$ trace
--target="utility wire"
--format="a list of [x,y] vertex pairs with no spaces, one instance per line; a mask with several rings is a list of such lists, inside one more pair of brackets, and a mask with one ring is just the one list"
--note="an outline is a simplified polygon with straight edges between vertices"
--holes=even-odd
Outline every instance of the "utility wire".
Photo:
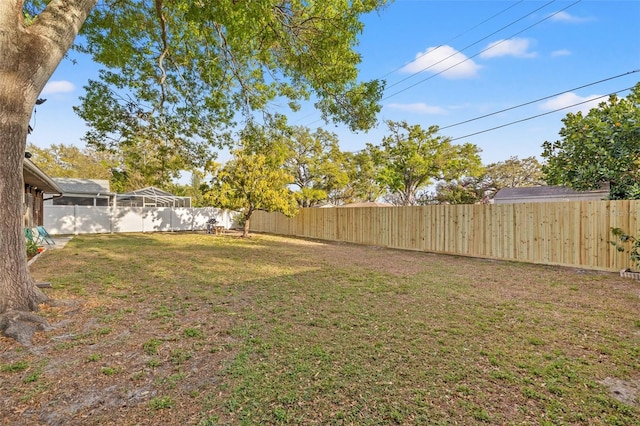
[[[379,79],[383,79],[391,74],[392,74],[418,59],[429,54],[442,47],[452,42],[475,29],[504,13],[523,2],[525,0],[520,0],[495,14],[485,19],[479,23],[455,36],[431,50],[423,53],[412,60],[398,67],[378,78]],[[557,0],[551,0],[551,1],[505,26],[483,38],[467,46],[459,51],[461,52],[479,43],[525,18],[536,12],[550,4],[555,2]],[[428,69],[426,68],[403,79],[387,87],[387,89],[396,85]],[[296,120],[294,124],[298,123],[315,114],[314,112],[313,112]],[[322,120],[323,119],[317,119],[307,125],[310,126]]]
[[[431,50],[423,53],[417,56],[413,60],[409,61],[402,65],[383,75],[380,79],[383,79],[388,76],[403,68],[409,64],[444,46],[449,44],[459,38],[477,28],[493,19],[509,10],[514,7],[523,2],[525,0],[521,0],[506,8],[488,18],[468,29],[455,36]],[[401,81],[391,85],[390,87],[400,83]],[[495,32],[490,35],[486,37],[488,37],[496,33]],[[503,29],[507,27],[503,27]],[[485,39],[479,40],[481,41]],[[467,46],[469,47],[473,45]]]
[[584,88],[615,79],[635,73],[640,72],[640,69],[636,69],[628,72],[594,82],[577,87],[540,98],[531,101],[507,108],[487,114],[449,125],[438,128],[442,130],[454,127],[471,122],[475,121],[495,115],[535,103],[555,97],[567,93]]
[[574,104],[554,110],[539,114],[515,121],[511,122],[498,126],[487,129],[462,136],[450,139],[450,141],[454,141],[466,138],[480,134],[485,133],[502,128],[515,124],[527,121],[547,115],[567,109],[587,103],[593,102],[593,101],[611,96],[611,95],[616,94],[633,89],[633,86],[628,88],[616,91],[609,94],[596,97]]
[[[556,1],[557,0],[551,0],[549,2],[527,14],[508,24],[469,45],[442,59],[390,85],[387,88],[393,87],[427,70],[428,70],[454,56],[474,46],[498,33],[507,28],[517,23],[542,9]],[[434,49],[429,50],[417,57],[412,61],[410,63],[433,52],[437,49],[443,46],[442,44]],[[453,65],[456,66],[464,62],[464,61]],[[406,64],[402,67],[398,68],[399,69],[403,68]]]
[[520,34],[560,13],[581,2],[583,0],[578,0],[573,3],[558,11],[550,15],[519,31],[507,38],[495,43],[471,56],[449,67],[415,83],[409,86],[383,98],[382,100],[386,100],[408,90],[449,70],[465,62],[470,60],[487,51],[511,39]]
[[[529,26],[519,31],[507,38],[482,50],[460,62],[413,84],[381,99],[381,101],[386,100],[435,77],[499,45],[505,42],[560,13],[581,2],[583,0],[576,0],[575,2],[551,14]],[[463,50],[468,48],[476,44],[532,14],[536,12],[557,0],[552,0],[541,7],[484,38],[464,48]],[[545,113],[532,117],[480,132],[482,133],[517,123],[572,107],[572,106]],[[486,115],[487,116],[493,115],[543,100],[558,95],[550,95],[552,96],[529,102],[524,104]],[[455,55],[454,54],[398,82],[393,84],[395,85],[424,71]],[[443,129],[456,126],[463,123],[457,123],[453,125],[440,128]],[[474,121],[486,117],[484,116],[473,119],[464,122]],[[456,140],[465,137],[476,135],[476,133],[458,138],[451,140]],[[308,125],[309,126],[323,120],[318,119]],[[568,92],[576,89],[572,89],[559,94]],[[629,74],[640,70],[636,70],[628,73]],[[619,77],[619,76],[610,78],[611,79]],[[589,85],[600,83],[596,82]],[[607,81],[609,78],[601,81]],[[456,53],[462,52],[462,50]]]

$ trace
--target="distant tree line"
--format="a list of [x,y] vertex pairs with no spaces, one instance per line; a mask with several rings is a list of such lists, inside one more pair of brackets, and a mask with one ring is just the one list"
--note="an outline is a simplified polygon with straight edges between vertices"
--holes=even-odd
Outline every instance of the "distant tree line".
[[[388,132],[378,144],[369,143],[363,150],[356,152],[341,151],[338,136],[321,128],[314,130],[299,126],[288,126],[282,117],[268,121],[262,125],[250,123],[240,132],[235,142],[230,142],[232,158],[224,164],[218,163],[208,156],[198,163],[181,161],[179,152],[168,151],[152,144],[148,151],[86,148],[58,145],[43,149],[30,145],[34,162],[52,176],[110,179],[114,191],[124,191],[147,186],[156,186],[180,195],[191,196],[196,206],[213,205],[242,211],[247,228],[252,212],[261,209],[293,215],[298,208],[345,204],[364,201],[386,201],[399,206],[434,204],[469,204],[489,202],[501,188],[561,184],[580,190],[598,188],[602,182],[611,182],[611,199],[640,198],[640,84],[625,100],[613,96],[585,115],[570,113],[564,118],[560,141],[544,143],[542,156],[547,160],[543,165],[534,157],[520,158],[513,156],[503,161],[482,165],[478,146],[468,143],[456,145],[447,137],[440,135],[437,125],[427,129],[401,121],[386,121]],[[177,184],[175,178],[186,169],[193,176],[189,185]]]
[[[124,192],[148,186],[153,186],[181,195],[192,197],[196,206],[215,205],[253,212],[257,209],[275,210],[292,213],[299,207],[313,207],[325,204],[340,205],[363,201],[385,201],[398,205],[479,203],[492,197],[502,187],[537,185],[542,183],[541,166],[534,157],[520,159],[513,157],[503,162],[482,166],[478,147],[472,144],[452,145],[450,138],[439,135],[436,125],[427,129],[404,122],[387,121],[388,133],[377,146],[371,143],[359,152],[341,151],[337,135],[321,129],[312,130],[301,126],[286,126],[282,121],[268,126],[251,125],[240,132],[231,152],[232,158],[222,165],[208,157],[187,169],[182,161],[164,161],[156,156],[152,150],[142,153],[126,150],[97,148],[91,145],[83,148],[60,144],[44,148],[28,145],[33,161],[50,176],[101,179],[109,179],[114,192]],[[192,176],[190,184],[177,184],[176,177],[187,170]]]

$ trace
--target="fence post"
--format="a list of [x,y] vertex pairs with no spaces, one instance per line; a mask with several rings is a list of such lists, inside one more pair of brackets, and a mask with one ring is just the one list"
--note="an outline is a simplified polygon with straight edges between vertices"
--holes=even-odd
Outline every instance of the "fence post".
[[73,220],[74,226],[74,235],[78,235],[79,234],[78,227],[79,216],[78,209],[78,205],[74,205],[74,222]]

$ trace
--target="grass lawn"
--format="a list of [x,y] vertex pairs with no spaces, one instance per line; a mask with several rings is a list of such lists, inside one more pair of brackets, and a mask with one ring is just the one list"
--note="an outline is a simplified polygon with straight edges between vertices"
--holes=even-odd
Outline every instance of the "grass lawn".
[[301,424],[370,425],[394,424],[447,425],[497,424],[502,425],[640,425],[640,283],[612,274],[412,252],[257,235],[247,239],[198,233],[76,236],[63,250],[48,250],[30,267],[35,278],[51,282],[54,288],[45,290],[52,298],[76,302],[60,307],[44,307],[41,312],[54,328],[34,335],[32,347],[25,347],[0,336],[0,424],[133,425]]

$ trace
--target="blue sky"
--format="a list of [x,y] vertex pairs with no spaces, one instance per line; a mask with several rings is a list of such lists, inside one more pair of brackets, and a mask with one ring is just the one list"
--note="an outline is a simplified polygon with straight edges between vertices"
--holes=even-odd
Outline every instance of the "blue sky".
[[[397,0],[380,12],[365,17],[365,27],[357,49],[362,54],[361,79],[383,78],[387,81],[379,127],[366,133],[352,133],[345,126],[325,125],[310,105],[290,117],[290,122],[315,129],[321,127],[338,135],[343,150],[354,151],[362,149],[367,142],[378,144],[387,132],[383,120],[402,120],[423,126],[437,125],[442,128],[440,134],[456,139],[454,143],[472,142],[481,148],[484,164],[505,160],[511,156],[539,156],[544,140],[556,140],[566,112],[581,110],[586,111],[607,98],[472,136],[468,135],[538,115],[631,87],[640,81],[640,68],[640,1],[591,0],[555,1],[465,1]],[[62,143],[83,146],[81,139],[86,129],[83,122],[72,110],[89,78],[97,78],[97,66],[76,54],[77,63],[63,62],[41,94],[48,101],[39,107],[31,122],[34,131],[28,140],[41,148]],[[570,92],[503,113],[455,126],[449,126],[566,91]],[[627,96],[627,89],[618,96]],[[595,85],[590,83],[611,79]]]

